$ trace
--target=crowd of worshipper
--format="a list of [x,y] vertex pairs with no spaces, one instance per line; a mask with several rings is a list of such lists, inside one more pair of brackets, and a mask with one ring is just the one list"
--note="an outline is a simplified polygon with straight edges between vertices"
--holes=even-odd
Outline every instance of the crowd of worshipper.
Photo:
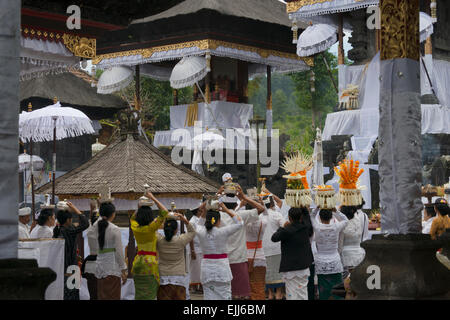
[[[223,184],[215,196],[206,197],[198,208],[191,210],[192,216],[189,221],[184,213],[173,209],[169,210],[149,191],[139,199],[137,209],[130,219],[131,228],[137,243],[136,253],[131,270],[136,300],[188,300],[191,294],[202,295],[204,300],[316,300],[343,299],[334,289],[342,285],[347,292],[347,298],[352,298],[352,292],[348,285],[353,269],[363,261],[365,252],[360,243],[370,238],[368,227],[369,220],[363,209],[364,202],[358,193],[356,182],[358,174],[357,165],[347,163],[347,168],[343,165],[336,171],[341,177],[341,205],[337,208],[333,191],[327,186],[318,187],[314,209],[311,205],[304,169],[286,176],[289,190],[300,186],[301,195],[292,200],[286,193],[285,203],[263,185],[260,194],[253,188],[244,192],[228,172],[222,176]],[[35,223],[29,228],[31,208],[19,208],[19,239],[63,238],[65,242],[64,269],[77,264],[77,236],[86,229],[90,254],[83,260],[82,274],[86,281],[91,300],[121,300],[121,287],[128,279],[127,261],[120,228],[113,223],[116,215],[114,200],[110,196],[98,199],[99,209],[91,211],[90,219],[86,218],[71,202],[61,201],[54,205],[46,204],[42,206]],[[424,208],[423,233],[429,233],[434,240],[450,226],[450,210],[446,200],[441,198]],[[64,300],[80,300],[79,289],[70,289],[64,285]],[[79,215],[79,223],[75,226],[72,222],[72,213]],[[282,212],[286,201],[290,204],[286,217]],[[64,283],[72,275],[64,274]],[[151,209],[156,204],[158,211]]]

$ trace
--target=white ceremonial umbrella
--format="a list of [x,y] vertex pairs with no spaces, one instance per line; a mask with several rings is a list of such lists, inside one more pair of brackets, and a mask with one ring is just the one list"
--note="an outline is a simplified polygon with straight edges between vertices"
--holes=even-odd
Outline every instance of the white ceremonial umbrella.
[[337,36],[337,32],[336,28],[330,25],[324,24],[313,24],[306,28],[299,37],[297,44],[297,54],[301,57],[305,57],[314,55],[322,52],[328,49],[332,46],[338,41]]
[[170,78],[171,87],[175,89],[179,89],[191,86],[196,84],[204,78],[210,70],[208,70],[207,63],[205,57],[193,56],[183,57],[180,62],[177,63],[173,69]]
[[95,132],[92,125],[92,121],[82,112],[76,109],[68,107],[62,107],[59,101],[54,104],[28,113],[23,117],[21,125],[19,128],[19,138],[23,141],[48,141],[53,141],[53,155],[52,178],[53,187],[52,188],[52,202],[54,205],[55,193],[56,150],[56,140],[60,140],[67,138],[81,136],[85,134],[94,134]]
[[219,149],[224,148],[225,138],[215,130],[208,130],[208,127],[205,132],[196,136],[192,139],[192,143],[194,150],[193,160],[192,164],[191,169],[196,172],[203,175],[203,169],[201,165],[202,163],[202,151],[207,150],[215,150]]
[[110,94],[121,90],[127,87],[133,80],[134,73],[132,69],[128,67],[120,66],[109,68],[102,73],[97,84],[97,93],[102,94]]
[[420,43],[425,42],[427,38],[433,34],[434,30],[432,19],[429,15],[423,12],[420,12]]
[[31,169],[31,163],[32,165],[32,170],[35,171],[41,171],[45,163],[45,161],[41,158],[39,156],[33,155],[32,156],[26,153],[24,153],[19,155],[18,160],[19,168],[19,172],[23,172],[25,170]]
[[[18,158],[19,172],[23,172],[24,192],[24,202],[26,202],[25,190],[26,188],[26,179],[27,181],[26,174],[27,170],[29,170],[31,174],[29,178],[34,179],[33,171],[40,171],[44,167],[45,161],[41,158],[38,156],[34,155],[30,155],[26,153],[22,153],[24,154],[20,154]],[[34,184],[32,183],[31,185],[32,189],[32,193],[33,205],[34,207]]]

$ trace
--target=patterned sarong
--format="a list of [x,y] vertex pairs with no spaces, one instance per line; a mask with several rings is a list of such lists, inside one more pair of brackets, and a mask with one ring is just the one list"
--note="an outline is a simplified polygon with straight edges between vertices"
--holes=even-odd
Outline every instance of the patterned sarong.
[[251,292],[251,300],[265,300],[265,283],[266,271],[266,267],[256,266],[258,267],[253,267],[253,271],[249,273],[249,277]]
[[186,300],[186,288],[183,286],[179,286],[170,284],[168,285],[163,285],[159,286],[157,297],[158,300]]
[[332,290],[334,286],[339,284],[343,281],[342,277],[342,273],[337,273],[333,274],[319,274],[318,277],[319,299],[320,300],[325,300],[336,299],[340,299],[340,298],[331,294]]
[[135,288],[135,300],[155,300],[157,296],[158,288],[159,284],[154,275],[135,275],[133,276]]

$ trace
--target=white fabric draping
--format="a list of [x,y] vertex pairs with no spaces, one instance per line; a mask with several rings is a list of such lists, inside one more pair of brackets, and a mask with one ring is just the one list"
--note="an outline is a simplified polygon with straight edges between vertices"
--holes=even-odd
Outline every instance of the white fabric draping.
[[185,48],[173,50],[154,52],[151,57],[145,58],[141,55],[134,55],[112,58],[106,58],[100,61],[97,65],[98,68],[103,69],[114,66],[132,66],[165,61],[181,59],[186,56],[202,56],[209,52],[213,56],[233,58],[253,63],[273,66],[276,73],[278,69],[283,72],[295,72],[307,70],[310,68],[301,60],[292,58],[287,58],[271,55],[267,57],[262,57],[259,53],[252,51],[248,51],[231,48],[223,46],[219,46],[213,50],[212,49],[202,50],[195,46],[193,47]]
[[[360,137],[369,137],[372,135],[366,135],[366,128],[361,127],[361,110],[351,110],[349,111],[336,112],[327,115],[323,136],[323,141],[331,140],[331,136],[336,135],[352,135]],[[450,108],[445,106],[437,105],[422,105],[422,134],[450,134]],[[376,118],[371,120],[368,116],[366,121],[371,122],[372,127],[377,127],[379,120]],[[374,115],[377,113],[375,110]]]
[[422,134],[450,134],[450,107],[446,106],[436,105],[422,105]]
[[[193,149],[192,140],[197,132],[194,130],[199,130],[192,127],[191,128],[187,128],[164,131],[157,131],[153,141],[153,145],[158,148],[161,147],[177,146],[187,148],[191,150]],[[256,150],[256,142],[255,140],[256,134],[252,134],[251,129],[226,129],[224,136],[226,140],[226,149],[243,150]]]
[[366,67],[365,65],[338,65],[339,91],[339,97],[341,97],[343,92],[350,84],[359,86],[365,73]]
[[379,4],[379,0],[326,0],[320,2],[304,6],[300,8],[297,12],[289,14],[290,18],[292,19],[296,17],[307,17],[342,12],[351,11]]
[[323,141],[331,140],[331,136],[336,135],[359,135],[360,131],[360,110],[347,110],[349,111],[344,111],[332,113],[328,114],[326,120],[324,129],[322,137],[323,137]]
[[[181,210],[185,209],[198,208],[201,203],[201,199],[192,198],[176,197],[171,198],[157,198],[161,203],[168,208],[170,207],[172,201],[176,203],[176,208]],[[115,198],[113,203],[117,211],[122,211],[137,210],[137,206],[138,200],[130,200]],[[90,211],[90,199],[73,199],[69,201],[71,201],[79,210],[84,211]],[[159,210],[155,204],[152,208],[154,210]]]
[[[210,110],[207,110],[207,107],[205,103],[198,104],[198,117],[197,121],[202,121],[203,126],[227,128],[249,128],[249,121],[253,116],[253,105],[227,102],[223,101],[214,101],[209,104]],[[185,128],[187,110],[189,105],[170,106],[170,117],[171,129]]]
[[18,259],[36,259],[39,267],[47,267],[53,270],[57,275],[57,279],[48,286],[45,292],[45,300],[63,300],[64,292],[64,251],[65,243],[64,239],[51,239],[47,240],[36,240],[32,241],[22,240],[18,241]]
[[436,89],[438,98],[441,105],[450,107],[450,62],[442,60],[433,60],[433,71],[434,85]]
[[21,65],[20,80],[23,81],[32,79],[50,74],[56,74],[68,71],[68,68],[79,68],[79,58],[75,57],[62,43],[46,41],[21,37],[21,53],[20,51]]

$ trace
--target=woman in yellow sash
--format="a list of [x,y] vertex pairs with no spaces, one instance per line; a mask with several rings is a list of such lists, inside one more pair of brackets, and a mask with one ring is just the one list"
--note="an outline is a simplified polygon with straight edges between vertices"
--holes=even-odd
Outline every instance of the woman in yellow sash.
[[[159,284],[159,270],[157,253],[156,247],[157,243],[156,232],[163,223],[169,211],[157,200],[151,192],[147,192],[145,196],[140,198],[137,212],[131,218],[131,228],[137,243],[137,254],[134,260],[132,270],[135,288],[135,300],[155,300],[157,295]],[[151,207],[155,203],[159,209],[159,214],[155,220]]]

